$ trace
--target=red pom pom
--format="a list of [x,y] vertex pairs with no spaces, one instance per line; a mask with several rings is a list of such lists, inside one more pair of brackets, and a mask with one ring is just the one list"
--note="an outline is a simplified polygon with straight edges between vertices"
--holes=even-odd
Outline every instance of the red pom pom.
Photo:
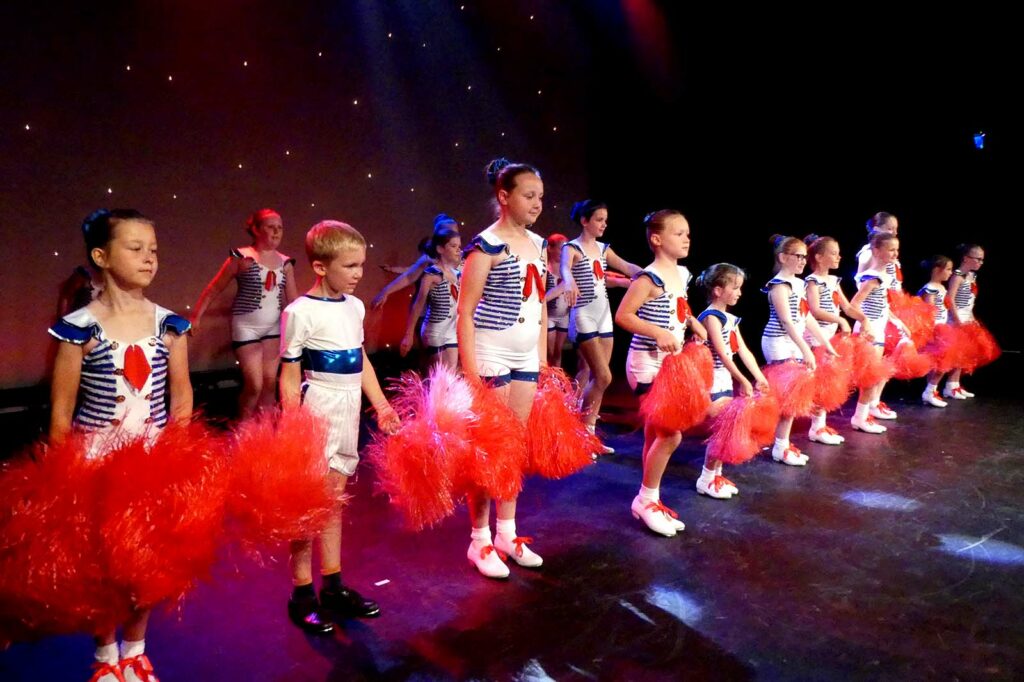
[[958,368],[966,367],[972,363],[973,344],[961,327],[945,324],[939,324],[936,328],[932,339],[923,351],[931,356],[935,369],[940,372],[946,373]]
[[522,491],[523,475],[528,459],[525,428],[496,390],[490,389],[481,382],[472,384],[474,395],[473,407],[477,418],[470,430],[470,438],[474,446],[470,451],[467,461],[456,465],[456,488],[461,492],[471,493],[481,488],[493,499],[512,500]]
[[393,385],[395,395],[391,402],[402,418],[402,426],[399,432],[391,436],[379,432],[369,447],[368,457],[375,462],[380,485],[393,503],[401,509],[409,527],[416,530],[435,524],[453,513],[456,502],[453,495],[456,466],[471,460],[474,449],[469,439],[471,426],[476,417],[472,411],[473,393],[469,385],[452,370],[442,365],[435,365],[427,382],[423,382],[416,373],[407,373]]
[[893,370],[892,366],[884,357],[880,357],[876,350],[876,346],[859,336],[852,336],[851,343],[853,354],[853,380],[858,389],[865,390],[892,377]]
[[[848,343],[843,343],[844,336],[837,336],[833,338],[833,348],[839,353],[838,357],[828,352],[824,346],[815,347],[814,352],[816,357],[817,367],[814,373],[815,381],[815,391],[814,402],[818,407],[827,412],[837,409],[843,405],[849,397],[853,390],[852,377],[852,350]],[[842,345],[844,350],[839,350]]]
[[699,423],[710,405],[709,393],[713,375],[713,361],[709,350],[701,343],[687,343],[681,352],[666,357],[649,392],[640,400],[640,413],[646,424],[662,431],[684,431]]
[[795,361],[785,361],[766,366],[763,371],[779,403],[781,414],[786,417],[797,417],[811,415],[815,410],[815,394],[816,390],[814,373],[803,364]]
[[781,414],[781,409],[777,397],[772,393],[760,393],[754,397],[755,407],[752,414],[751,429],[751,436],[758,445],[763,446],[773,444],[775,437],[775,433]]
[[1002,352],[998,343],[988,330],[979,321],[974,321],[963,326],[964,331],[973,346],[972,353],[965,369],[969,373],[975,369],[991,363],[1000,357]]
[[894,369],[894,377],[898,379],[912,379],[925,376],[934,368],[933,360],[930,355],[919,353],[911,341],[906,340],[897,346],[890,361]]
[[529,456],[528,473],[555,479],[564,478],[593,463],[593,454],[601,449],[600,441],[588,429],[582,419],[577,404],[577,396],[568,377],[562,369],[553,367],[543,367],[540,374],[538,387],[527,426],[527,441]]
[[340,495],[328,485],[328,465],[325,453],[329,427],[323,418],[304,408],[298,408],[277,412],[266,411],[238,426],[231,475],[231,493],[228,498],[228,513],[243,544],[254,550],[271,543],[310,537],[320,531],[340,502]]
[[759,430],[758,425],[770,420],[771,435],[767,442],[774,438],[774,429],[779,417],[778,405],[775,400],[766,396],[738,397],[731,400],[718,415],[712,426],[712,434],[708,441],[708,457],[732,465],[744,463],[757,455],[765,441],[763,428]]
[[137,608],[149,608],[164,601],[180,599],[200,578],[208,577],[222,539],[227,481],[224,472],[223,445],[197,422],[188,424],[171,424],[161,431],[151,447],[143,437],[124,444],[110,452],[102,472],[102,490],[99,519],[110,580],[126,588]]
[[78,435],[70,436],[63,444],[49,447],[37,445],[30,454],[17,457],[4,465],[0,477],[0,640],[24,640],[51,634],[106,631],[125,621],[131,612],[126,594],[107,579],[96,518],[99,495],[116,495],[120,491],[101,491],[98,486],[103,460],[86,460],[88,436]]
[[923,299],[898,290],[889,290],[889,301],[892,314],[904,324],[909,332],[911,339],[918,348],[923,347],[931,338],[936,326],[934,316],[934,307]]

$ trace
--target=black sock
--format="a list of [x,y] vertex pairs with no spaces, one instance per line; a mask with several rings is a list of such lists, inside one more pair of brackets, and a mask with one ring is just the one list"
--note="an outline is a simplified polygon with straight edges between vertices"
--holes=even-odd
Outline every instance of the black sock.
[[322,575],[322,589],[330,591],[337,591],[341,589],[342,585],[340,571],[329,574]]
[[297,601],[308,599],[315,599],[316,595],[312,582],[308,584],[295,586],[292,593],[292,600]]

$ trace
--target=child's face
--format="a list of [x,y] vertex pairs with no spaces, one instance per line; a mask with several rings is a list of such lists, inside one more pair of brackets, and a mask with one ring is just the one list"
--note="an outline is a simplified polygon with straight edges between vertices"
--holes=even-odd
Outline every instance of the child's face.
[[323,279],[328,294],[334,296],[352,294],[363,275],[363,268],[366,256],[366,248],[361,246],[344,247],[329,263],[315,262],[320,268],[313,268]]
[[657,233],[658,240],[651,242],[657,245],[670,257],[678,260],[688,256],[690,245],[690,228],[687,221],[683,216],[676,214],[666,218],[664,227],[661,233]]
[[544,189],[542,179],[533,173],[523,173],[516,177],[516,185],[511,192],[500,191],[498,199],[500,203],[514,222],[521,225],[531,225],[535,224],[543,209],[543,201]]
[[264,218],[252,232],[255,245],[261,248],[268,249],[275,249],[279,246],[283,236],[283,222],[279,215],[273,214]]
[[883,265],[887,265],[891,263],[895,263],[898,259],[899,253],[899,239],[889,239],[881,244],[879,248],[876,250],[875,254],[879,261]]
[[951,277],[953,270],[952,262],[947,262],[944,266],[935,268],[933,272],[939,282],[947,282]]
[[803,272],[807,262],[807,250],[805,245],[801,242],[796,242],[778,256],[781,269],[797,275]]
[[114,228],[111,240],[104,249],[94,249],[92,253],[94,259],[101,269],[118,281],[120,285],[126,288],[144,288],[149,286],[155,276],[158,266],[156,237],[154,227],[146,223],[129,220],[118,223]]
[[714,287],[715,298],[726,306],[735,306],[738,302],[741,296],[741,291],[744,280],[742,276],[736,276],[727,278],[726,283],[722,286]]
[[450,264],[456,264],[460,262],[462,257],[461,244],[461,237],[454,237],[438,250],[438,254],[441,260]]
[[963,267],[968,271],[978,271],[983,264],[984,260],[984,251],[980,248],[972,248],[963,260]]
[[879,231],[889,233],[894,235],[898,233],[898,219],[894,216],[890,216],[878,229]]
[[548,257],[549,261],[558,262],[560,261],[562,247],[565,243],[565,241],[549,242],[547,247]]
[[841,259],[839,246],[837,242],[833,241],[828,241],[824,249],[817,256],[818,262],[830,270],[839,268]]
[[584,218],[581,222],[583,230],[591,236],[595,238],[600,238],[604,233],[607,227],[608,215],[607,209],[603,208],[599,208],[594,212],[589,220]]

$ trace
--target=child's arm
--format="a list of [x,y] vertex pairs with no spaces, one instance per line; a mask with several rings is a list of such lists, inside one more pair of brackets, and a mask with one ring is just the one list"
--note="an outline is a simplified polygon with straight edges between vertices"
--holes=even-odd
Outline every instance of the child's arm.
[[285,305],[289,304],[298,297],[297,283],[296,283],[294,267],[292,261],[288,260],[283,267],[283,271],[285,278]]
[[433,259],[424,254],[419,257],[412,266],[384,287],[374,298],[371,303],[371,308],[376,310],[382,307],[391,294],[415,283],[427,266],[433,262]]
[[709,332],[701,322],[691,313],[688,319],[688,324],[692,333],[698,337],[703,341],[707,341],[709,337]]
[[610,272],[606,272],[605,282],[607,287],[612,288],[628,288],[632,280],[617,273]]
[[737,355],[739,355],[744,365],[751,374],[755,381],[755,388],[759,391],[766,391],[770,388],[768,382],[757,363],[756,359],[746,344],[738,328],[736,330],[738,345]]
[[790,286],[786,284],[774,284],[769,291],[769,300],[775,311],[777,319],[789,337],[797,346],[803,356],[805,364],[812,370],[816,368],[816,362],[812,351],[790,318],[789,301]]
[[545,296],[545,302],[548,302],[566,293],[567,289],[566,282],[563,280],[556,286],[546,291]]
[[860,334],[870,341],[871,336],[867,329],[868,321],[866,317],[859,307],[853,306],[844,293],[841,288],[837,289],[840,300],[840,307],[847,316],[856,321],[860,322],[862,330]]
[[610,267],[626,274],[630,280],[642,271],[642,268],[625,260],[616,254],[610,246],[605,251],[605,257],[607,262]]
[[429,274],[424,274],[421,284],[407,318],[406,331],[400,344],[400,355],[404,358],[413,346],[416,323],[419,319],[425,307],[426,300],[432,287],[436,285],[442,279],[440,276]]
[[560,272],[562,283],[565,287],[565,294],[569,307],[574,307],[579,294],[579,290],[571,271],[574,264],[582,255],[572,246],[567,243],[562,246],[560,266]]
[[841,331],[847,333],[851,331],[849,323],[844,318],[837,314],[826,311],[821,307],[820,302],[821,286],[812,280],[806,280],[806,287],[807,298],[809,310],[814,319],[819,321],[838,324]]
[[279,384],[280,400],[283,409],[288,410],[301,406],[301,385],[302,377],[301,360],[304,345],[308,336],[307,325],[302,319],[302,315],[289,308],[282,312],[281,319],[280,350],[279,354],[281,359]]
[[548,363],[547,360],[548,321],[548,316],[547,305],[541,305],[542,313],[541,322],[539,326],[539,338],[538,345],[539,363],[540,367],[546,367]]
[[850,306],[860,314],[862,322],[861,336],[870,342],[874,340],[870,332],[866,317],[861,308],[863,302],[871,292],[880,286],[880,282],[876,279],[865,279],[860,284],[857,292],[854,297],[850,302]]
[[961,326],[961,322],[956,310],[954,297],[956,292],[964,280],[963,276],[954,272],[946,284],[947,294],[947,299],[951,304],[949,308],[950,314],[947,316],[950,322],[957,326]]
[[654,297],[658,288],[648,277],[638,277],[631,284],[617,310],[614,319],[616,324],[625,330],[632,333],[650,337],[654,340],[660,350],[667,352],[676,352],[680,350],[680,343],[672,333],[654,324],[640,319],[636,312],[642,304]]
[[465,376],[474,378],[478,376],[475,349],[475,330],[473,316],[482,295],[485,282],[493,263],[493,258],[478,250],[473,250],[468,256],[464,265],[458,303],[457,331],[458,349],[461,365]]
[[49,441],[55,445],[64,442],[71,430],[73,417],[80,381],[84,351],[84,347],[70,343],[60,342],[57,349],[51,386],[51,412],[49,430]]
[[824,346],[830,354],[838,356],[838,354],[834,349],[830,342],[830,340],[826,338],[816,320],[810,315],[805,322],[806,327],[814,338],[818,341],[819,345]]
[[364,393],[373,407],[378,425],[384,432],[390,435],[396,433],[402,424],[397,413],[387,400],[380,385],[373,367],[364,348],[363,350],[363,367],[361,375],[361,386]]
[[301,383],[302,371],[300,362],[295,362],[281,361],[281,367],[279,381],[280,400],[282,408],[286,410],[297,408],[301,403]]
[[705,319],[704,326],[708,335],[709,342],[717,355],[721,360],[724,366],[732,376],[735,382],[739,382],[741,395],[747,396],[752,395],[753,387],[747,378],[742,374],[729,354],[722,336],[722,323],[716,316],[708,314]]
[[169,335],[165,336],[165,343],[168,347],[169,352],[168,363],[168,387],[170,391],[170,415],[172,420],[179,422],[186,422],[191,419],[193,408],[193,391],[190,380],[188,362],[187,335]]
[[245,259],[229,256],[224,262],[215,276],[204,289],[197,302],[191,318],[192,332],[198,333],[202,316],[210,305],[237,275],[241,262]]

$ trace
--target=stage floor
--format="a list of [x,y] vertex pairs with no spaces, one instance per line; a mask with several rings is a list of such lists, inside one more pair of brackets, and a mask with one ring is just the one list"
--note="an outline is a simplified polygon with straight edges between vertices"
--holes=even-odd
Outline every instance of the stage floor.
[[[806,443],[806,421],[798,421],[793,441],[811,457],[806,469],[778,465],[765,456],[725,472],[741,488],[740,496],[725,502],[698,496],[693,487],[704,451],[698,440],[686,440],[670,462],[661,495],[688,527],[674,539],[653,535],[630,516],[629,506],[639,484],[641,436],[618,425],[606,428],[617,453],[564,481],[530,480],[520,500],[519,530],[546,561],[537,572],[513,566],[508,582],[486,580],[465,559],[469,528],[463,512],[432,530],[414,534],[402,529],[400,516],[374,488],[373,471],[363,467],[345,516],[344,580],[381,604],[380,619],[347,623],[332,637],[303,635],[284,617],[289,585],[283,548],[265,568],[237,558],[223,560],[213,581],[200,586],[176,611],[154,616],[146,645],[161,680],[418,680],[937,679],[1021,679],[1024,674],[1024,446],[1021,401],[978,398],[937,409],[891,401],[901,416],[885,436],[855,434],[838,414],[829,419],[848,439],[841,448]],[[15,645],[0,655],[0,680],[87,680],[93,647],[89,637],[75,636]]]

